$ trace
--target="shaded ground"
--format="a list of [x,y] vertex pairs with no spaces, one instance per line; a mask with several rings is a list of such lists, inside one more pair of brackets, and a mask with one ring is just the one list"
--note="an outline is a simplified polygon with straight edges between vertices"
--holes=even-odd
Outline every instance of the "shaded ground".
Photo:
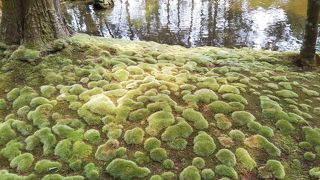
[[[20,48],[12,54],[11,48],[1,45],[0,102],[0,159],[1,177],[34,179],[41,178],[63,179],[67,177],[75,179],[132,179],[148,179],[154,175],[161,175],[163,179],[197,179],[201,178],[216,179],[227,177],[234,179],[304,179],[319,178],[319,169],[320,141],[319,119],[320,113],[319,74],[317,70],[310,72],[296,72],[287,58],[296,53],[283,53],[245,49],[230,49],[207,47],[188,49],[178,46],[161,45],[153,42],[129,41],[92,37],[85,35],[77,35],[70,39],[57,41],[40,54],[47,54],[38,59],[38,52]],[[156,143],[154,137],[161,141],[161,145]],[[216,176],[210,178],[214,171]]]

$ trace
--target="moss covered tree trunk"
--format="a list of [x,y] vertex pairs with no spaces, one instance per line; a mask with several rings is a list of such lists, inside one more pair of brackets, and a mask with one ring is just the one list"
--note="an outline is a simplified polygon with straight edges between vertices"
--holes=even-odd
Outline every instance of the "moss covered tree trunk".
[[3,13],[0,30],[1,34],[1,40],[8,44],[25,44],[29,46],[40,46],[44,44],[57,38],[62,38],[70,35],[70,31],[67,27],[66,21],[61,13],[60,8],[59,0],[3,0]]
[[313,63],[316,50],[316,43],[318,32],[318,25],[320,8],[320,4],[319,0],[308,0],[307,17],[306,21],[304,38],[302,47],[300,53],[301,64],[305,64],[304,65]]

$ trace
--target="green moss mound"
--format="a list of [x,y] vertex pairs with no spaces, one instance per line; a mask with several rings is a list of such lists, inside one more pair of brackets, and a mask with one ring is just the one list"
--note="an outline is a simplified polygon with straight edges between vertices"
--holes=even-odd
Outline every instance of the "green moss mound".
[[[111,162],[110,162],[106,168],[107,173],[108,173],[114,177],[117,178],[125,180],[128,179],[138,178],[142,178],[146,176],[150,173],[150,170],[147,168],[143,168],[138,166],[133,162],[128,160],[120,159],[115,159]],[[125,168],[125,172],[124,170]]]

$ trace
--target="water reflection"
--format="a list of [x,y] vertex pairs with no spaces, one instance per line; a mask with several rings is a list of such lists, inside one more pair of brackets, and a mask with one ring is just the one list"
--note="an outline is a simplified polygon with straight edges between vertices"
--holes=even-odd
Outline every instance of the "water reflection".
[[278,0],[274,1],[270,0],[115,0],[115,5],[112,10],[100,11],[94,11],[92,5],[88,4],[69,2],[64,3],[64,10],[68,20],[75,30],[94,35],[134,40],[135,39],[154,41],[161,43],[182,45],[187,47],[204,46],[215,46],[238,47],[248,46],[250,47],[277,50],[296,50],[300,48],[301,41],[303,32],[306,0]]

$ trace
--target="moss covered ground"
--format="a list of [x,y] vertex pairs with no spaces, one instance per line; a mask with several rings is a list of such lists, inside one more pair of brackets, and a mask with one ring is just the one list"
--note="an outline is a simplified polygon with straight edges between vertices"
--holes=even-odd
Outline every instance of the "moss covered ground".
[[100,38],[79,34],[69,39],[55,41],[40,52],[22,47],[17,48],[0,44],[0,154],[0,179],[42,179],[46,180],[115,179],[189,180],[212,179],[320,179],[320,173],[320,76],[317,70],[301,72],[291,65],[290,58],[295,52],[284,53],[246,49],[232,49],[209,47],[202,47],[189,49],[178,46],[163,45],[152,42],[130,41]]

